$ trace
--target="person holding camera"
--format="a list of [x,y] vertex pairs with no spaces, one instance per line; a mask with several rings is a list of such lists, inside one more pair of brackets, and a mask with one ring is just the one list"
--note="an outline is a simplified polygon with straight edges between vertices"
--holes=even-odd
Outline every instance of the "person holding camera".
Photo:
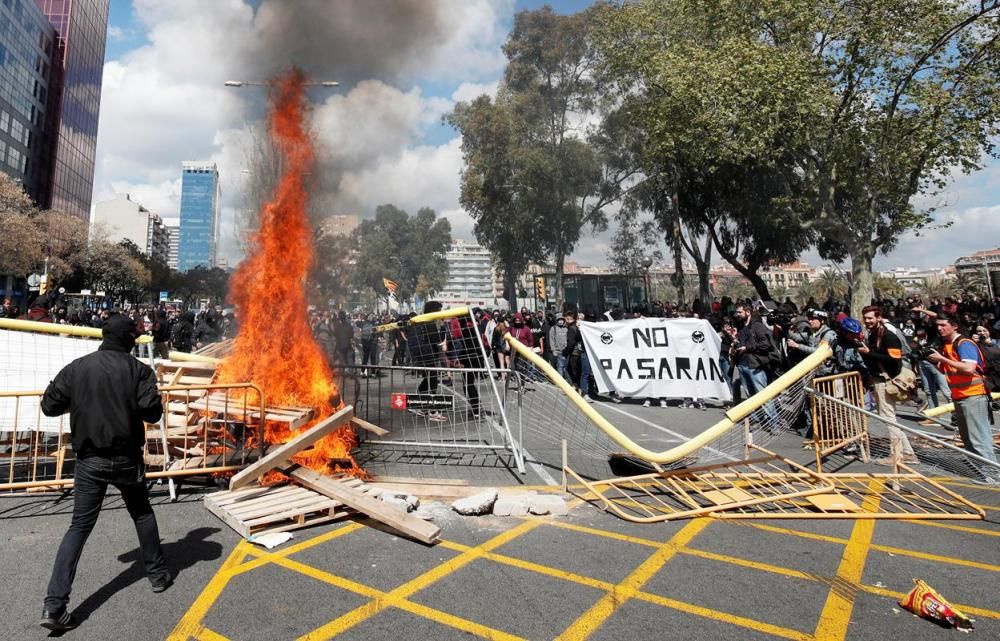
[[[867,306],[862,310],[863,316],[862,320],[868,332],[867,340],[857,348],[864,359],[871,376],[871,387],[876,405],[876,413],[889,421],[896,422],[895,399],[887,391],[888,383],[897,377],[903,369],[903,352],[901,342],[897,335],[886,327],[881,308],[877,306]],[[902,430],[887,422],[885,424],[890,436],[891,456],[872,460],[879,465],[893,466],[898,459],[905,463],[914,463],[919,462],[905,434]]]
[[989,417],[989,397],[986,385],[986,360],[976,342],[962,336],[959,330],[959,323],[955,317],[940,313],[936,321],[938,332],[943,342],[942,352],[932,351],[927,357],[946,375],[955,408],[955,415],[964,446],[969,451],[983,458],[997,463]]

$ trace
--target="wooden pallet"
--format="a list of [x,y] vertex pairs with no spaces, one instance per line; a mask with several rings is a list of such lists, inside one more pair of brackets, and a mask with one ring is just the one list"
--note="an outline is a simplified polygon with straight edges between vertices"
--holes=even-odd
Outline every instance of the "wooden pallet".
[[245,538],[261,534],[294,530],[331,521],[346,515],[347,511],[337,511],[343,504],[306,488],[292,485],[262,487],[255,487],[214,493],[206,496],[204,502],[207,509]]
[[[228,416],[256,418],[260,417],[259,405],[246,404],[228,397],[223,393],[214,392],[206,397],[199,398],[191,402],[188,406],[191,410],[221,414]],[[265,419],[269,421],[287,423],[290,430],[295,430],[309,422],[313,417],[315,411],[311,408],[305,408],[274,406],[268,405],[265,409]]]

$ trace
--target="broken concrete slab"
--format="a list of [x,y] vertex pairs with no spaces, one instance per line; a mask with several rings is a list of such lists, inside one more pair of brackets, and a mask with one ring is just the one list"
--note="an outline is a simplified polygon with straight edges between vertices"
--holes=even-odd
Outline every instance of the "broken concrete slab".
[[524,516],[528,514],[529,501],[530,495],[501,495],[493,505],[493,514],[497,516]]
[[554,495],[538,495],[530,498],[528,502],[528,510],[531,514],[540,515],[550,514],[556,516],[563,516],[567,515],[569,511],[568,506],[564,498]]
[[457,500],[452,503],[452,509],[461,514],[467,516],[477,516],[490,513],[492,508],[498,497],[498,491],[492,488],[468,497]]

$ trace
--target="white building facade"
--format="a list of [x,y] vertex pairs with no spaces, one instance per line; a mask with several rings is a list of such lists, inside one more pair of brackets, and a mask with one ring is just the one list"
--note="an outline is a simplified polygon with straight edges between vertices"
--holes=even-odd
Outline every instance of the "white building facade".
[[161,217],[150,211],[140,204],[131,200],[129,194],[116,194],[113,200],[100,202],[95,205],[92,225],[107,233],[109,242],[118,242],[127,239],[134,243],[141,252],[152,259],[167,263],[169,248],[169,235]]
[[494,306],[493,271],[490,251],[470,241],[453,239],[446,257],[449,269],[448,281],[444,289],[433,297],[448,306],[466,305],[477,307]]

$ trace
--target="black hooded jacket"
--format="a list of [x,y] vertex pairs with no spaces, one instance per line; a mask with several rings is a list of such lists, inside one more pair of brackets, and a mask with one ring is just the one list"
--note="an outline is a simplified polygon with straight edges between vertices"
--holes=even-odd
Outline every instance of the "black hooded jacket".
[[144,444],[145,438],[143,422],[156,423],[162,415],[162,406],[153,370],[131,355],[137,333],[134,322],[124,316],[116,315],[108,319],[103,328],[103,341],[98,351],[75,360],[63,368],[49,384],[40,404],[45,416],[57,416],[69,412],[73,448],[80,458],[98,454],[106,456],[114,453],[138,457]]

